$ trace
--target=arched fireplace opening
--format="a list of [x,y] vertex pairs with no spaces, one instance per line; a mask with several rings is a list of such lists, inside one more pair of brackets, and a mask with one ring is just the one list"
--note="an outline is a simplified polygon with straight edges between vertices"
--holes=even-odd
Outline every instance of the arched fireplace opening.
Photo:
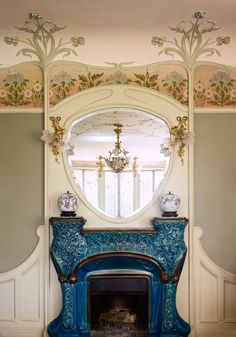
[[149,317],[149,277],[144,275],[120,274],[115,274],[111,275],[106,275],[92,276],[89,278],[88,295],[88,314],[91,331],[91,336],[99,336],[105,333],[114,336],[120,336],[120,334],[127,334],[130,336],[147,336]]

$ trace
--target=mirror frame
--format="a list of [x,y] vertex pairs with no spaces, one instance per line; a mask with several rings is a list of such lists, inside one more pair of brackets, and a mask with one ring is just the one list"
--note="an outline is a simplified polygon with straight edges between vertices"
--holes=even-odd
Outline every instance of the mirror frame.
[[[118,224],[131,222],[140,217],[150,208],[154,205],[161,193],[167,181],[171,171],[173,162],[173,152],[170,156],[170,159],[168,168],[164,179],[160,189],[155,191],[151,200],[142,208],[134,212],[130,216],[124,217],[113,217],[108,215],[91,204],[88,200],[84,192],[79,185],[76,184],[71,174],[71,172],[66,153],[63,153],[63,162],[67,177],[74,192],[78,197],[86,206],[89,210],[102,219],[115,224]],[[67,141],[69,139],[73,126],[77,123],[85,119],[95,115],[100,114],[107,112],[111,112],[112,110],[121,111],[126,110],[127,112],[131,111],[140,112],[151,115],[164,121],[169,129],[171,128],[170,123],[167,119],[162,116],[160,116],[157,112],[140,109],[139,107],[113,106],[107,107],[106,107],[88,111],[80,111],[74,114],[67,119],[65,124],[66,130],[65,140]]]

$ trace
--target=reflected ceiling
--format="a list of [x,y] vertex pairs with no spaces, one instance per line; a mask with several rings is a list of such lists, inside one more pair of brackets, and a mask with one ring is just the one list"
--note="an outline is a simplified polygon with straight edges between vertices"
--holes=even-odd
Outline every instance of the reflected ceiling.
[[164,121],[149,114],[137,111],[121,111],[114,111],[97,114],[88,118],[86,118],[75,125],[72,130],[71,141],[75,147],[73,161],[80,159],[81,160],[95,160],[100,154],[105,155],[114,147],[115,138],[114,129],[114,124],[118,123],[123,125],[121,138],[122,144],[126,149],[128,143],[129,147],[130,155],[139,157],[139,162],[149,160],[150,162],[150,158],[156,158],[157,162],[164,159],[160,157],[160,145],[164,139],[169,137],[169,132]]
[[136,65],[145,64],[167,60],[169,56],[158,56],[158,48],[150,43],[153,35],[160,35],[169,37],[173,36],[173,32],[168,29],[169,25],[176,26],[180,21],[190,19],[193,13],[198,10],[206,10],[208,19],[213,19],[222,29],[214,35],[231,36],[231,43],[220,50],[223,57],[211,56],[210,61],[228,64],[235,66],[236,64],[234,55],[236,28],[235,18],[236,6],[235,0],[218,1],[220,0],[197,1],[181,0],[176,1],[170,0],[121,0],[117,1],[105,0],[73,0],[67,1],[63,0],[9,0],[1,3],[0,40],[0,63],[5,66],[25,61],[25,57],[16,57],[16,48],[4,44],[3,39],[4,35],[17,35],[22,34],[13,27],[23,25],[29,12],[36,12],[60,26],[67,26],[67,29],[57,33],[58,38],[62,37],[67,39],[75,35],[85,36],[86,44],[78,49],[79,58],[70,58],[83,63],[98,65],[104,65],[104,62],[113,62],[117,63],[132,62]]

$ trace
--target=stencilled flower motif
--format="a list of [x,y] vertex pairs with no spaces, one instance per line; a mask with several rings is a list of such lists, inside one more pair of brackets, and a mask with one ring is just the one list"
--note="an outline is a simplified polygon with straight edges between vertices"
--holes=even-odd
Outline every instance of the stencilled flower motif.
[[7,96],[3,99],[2,103],[6,105],[16,106],[19,105],[24,105],[29,103],[24,94],[24,93],[27,88],[29,81],[29,80],[24,77],[21,73],[17,72],[14,70],[10,70],[7,75],[3,80],[5,90],[7,91]]
[[15,83],[18,84],[23,84],[25,80],[24,76],[18,72],[12,72],[14,73],[9,73],[5,79],[4,80],[5,83],[9,85],[11,85]]
[[208,102],[214,105],[217,105],[222,106],[236,104],[236,101],[234,97],[232,97],[231,93],[234,88],[235,79],[234,81],[234,79],[230,77],[229,73],[228,73],[224,71],[218,71],[216,72],[215,72],[210,80],[210,89],[212,89],[214,93],[213,92],[213,96]]
[[79,85],[78,89],[81,90],[83,90],[98,86],[104,83],[102,78],[104,74],[105,73],[93,73],[89,72],[86,74],[80,74],[78,75],[79,79]]
[[169,93],[170,93],[173,98],[181,103],[186,105],[188,102],[188,97],[186,96],[187,84],[187,79],[186,79],[179,73],[175,71],[173,71],[166,75],[166,77],[162,80],[163,84],[163,87],[165,87]]
[[219,83],[228,84],[230,82],[230,78],[229,74],[223,71],[218,71],[216,72],[215,72],[210,81],[214,84],[221,84]]
[[7,91],[3,89],[0,89],[0,98],[4,98],[7,97]]
[[235,88],[231,90],[230,93],[231,98],[236,98],[236,88]]
[[205,17],[206,16],[206,12],[204,11],[196,11],[193,15],[193,17],[197,19],[201,19]]
[[166,40],[166,38],[164,37],[158,36],[154,36],[151,41],[152,44],[155,45],[159,45],[157,46],[162,47],[164,44]]
[[38,82],[36,82],[35,84],[34,82],[33,88],[35,92],[40,92],[42,89],[42,84]]
[[108,80],[107,80],[109,84],[127,84],[127,79],[128,81],[126,74],[125,74],[119,70],[116,71],[109,75]]
[[33,94],[33,93],[31,89],[26,89],[24,92],[24,96],[27,98],[31,98]]
[[61,71],[53,77],[51,81],[54,94],[51,98],[54,97],[54,101],[50,103],[52,103],[55,104],[61,101],[70,95],[70,91],[71,89],[75,84],[76,80],[68,73],[64,71]]
[[207,99],[208,97],[208,99],[213,97],[213,91],[210,89],[206,89],[204,94]]
[[31,90],[32,91],[31,100],[31,101],[34,105],[35,106],[42,106],[43,104],[43,96],[44,98],[43,88],[42,84],[38,81],[36,82],[34,82],[34,83]]
[[226,45],[230,43],[231,38],[228,36],[222,37],[224,36],[220,36],[216,38],[216,45],[219,46]]
[[66,84],[70,83],[72,79],[72,76],[68,73],[64,71],[62,71],[60,72],[53,77],[52,82],[54,84],[61,84],[63,82]]
[[85,40],[84,37],[76,36],[72,37],[71,38],[72,46],[75,47],[80,46],[78,45],[83,45],[85,44]]
[[32,12],[30,13],[29,14],[29,19],[36,20],[38,20],[44,18],[37,13]]
[[37,107],[41,107],[43,103],[43,93],[42,84],[38,81],[32,84],[30,82],[24,75],[18,72],[14,69],[10,69],[6,76],[3,80],[4,86],[0,91],[1,103],[5,105],[16,106],[30,105]]
[[183,76],[177,72],[175,71],[173,71],[167,75],[163,80],[163,82],[167,84],[167,85],[171,85],[174,82],[178,84],[182,82],[183,78]]
[[206,103],[206,98],[207,98],[205,94],[206,90],[204,84],[200,81],[198,81],[194,86],[193,91],[193,95],[194,101],[197,107],[205,106],[204,105],[205,101]]
[[9,45],[12,45],[17,46],[18,42],[18,38],[16,37],[11,37],[8,36],[4,37],[4,42]]
[[135,78],[134,80],[130,79],[128,79],[128,83],[133,83],[138,85],[141,86],[153,89],[159,91],[158,79],[159,75],[157,73],[151,74],[147,71],[145,72],[147,73],[134,73]]
[[202,82],[199,81],[195,86],[196,91],[198,92],[202,92],[204,90],[204,86]]

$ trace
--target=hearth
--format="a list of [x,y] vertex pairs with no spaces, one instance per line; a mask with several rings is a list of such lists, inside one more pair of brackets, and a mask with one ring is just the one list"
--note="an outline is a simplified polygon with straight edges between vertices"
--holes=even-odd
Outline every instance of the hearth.
[[90,231],[81,229],[86,221],[82,218],[51,218],[54,236],[51,247],[51,257],[57,272],[62,291],[62,310],[58,317],[49,324],[48,331],[50,337],[97,337],[101,336],[124,337],[187,337],[190,331],[190,326],[178,315],[176,307],[176,291],[186,254],[186,247],[184,243],[184,230],[188,219],[182,218],[153,220],[154,230],[128,231],[110,231],[106,230]]
[[92,331],[102,331],[107,334],[109,331],[126,333],[146,332],[146,336],[147,334],[149,317],[148,307],[149,309],[149,278],[145,276],[135,275],[117,275],[108,275],[94,276],[89,278],[88,305],[90,327]]

